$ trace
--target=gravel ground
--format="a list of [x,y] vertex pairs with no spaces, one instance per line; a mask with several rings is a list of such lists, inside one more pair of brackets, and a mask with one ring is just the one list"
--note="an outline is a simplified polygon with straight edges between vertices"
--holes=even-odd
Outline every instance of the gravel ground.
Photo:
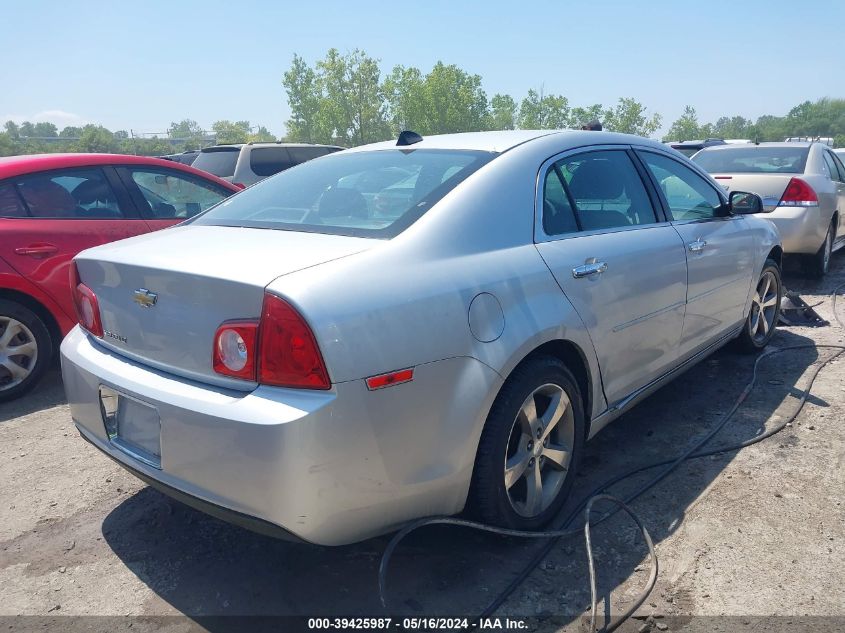
[[[53,371],[30,397],[0,407],[0,630],[69,630],[75,623],[87,630],[231,630],[210,615],[376,615],[380,613],[375,573],[387,537],[343,548],[323,548],[291,544],[256,535],[193,511],[146,487],[82,440],[72,425],[58,373]],[[657,587],[624,630],[845,630],[845,506],[844,358],[823,369],[798,420],[776,436],[736,453],[690,461],[631,505],[653,536],[660,565]],[[714,425],[742,392],[755,359],[725,349],[698,365],[618,420],[589,444],[574,500],[604,480],[631,467],[673,457]],[[479,614],[516,575],[540,545],[534,541],[503,538],[439,526],[412,534],[396,553],[389,578],[390,613],[409,616]],[[531,630],[587,630],[582,616],[590,601],[584,539],[562,540],[496,612],[496,616],[518,618]],[[758,387],[712,444],[721,445],[750,437],[794,412],[800,392],[816,365],[833,353],[822,349],[785,352],[762,361]],[[631,522],[621,513],[593,531],[602,616],[621,613],[638,594],[650,571],[645,547]],[[832,273],[822,282],[811,282],[792,272],[785,282],[821,313],[833,322],[828,292],[845,281],[845,256],[835,256]],[[843,344],[844,333],[834,327],[781,329],[772,345]],[[613,488],[622,497],[652,472]]]

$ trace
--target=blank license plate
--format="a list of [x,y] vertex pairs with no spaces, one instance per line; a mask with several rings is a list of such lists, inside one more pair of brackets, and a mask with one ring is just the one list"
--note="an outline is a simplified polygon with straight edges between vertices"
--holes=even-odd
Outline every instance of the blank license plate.
[[100,406],[107,434],[112,444],[124,452],[141,461],[157,468],[161,468],[160,429],[160,417],[156,408],[105,386],[100,386]]

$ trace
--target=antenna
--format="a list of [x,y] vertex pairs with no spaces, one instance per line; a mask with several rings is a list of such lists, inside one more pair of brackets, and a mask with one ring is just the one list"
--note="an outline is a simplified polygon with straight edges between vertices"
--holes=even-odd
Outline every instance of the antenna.
[[399,146],[408,146],[422,141],[423,137],[419,134],[413,131],[409,130],[405,130],[400,133],[396,145]]

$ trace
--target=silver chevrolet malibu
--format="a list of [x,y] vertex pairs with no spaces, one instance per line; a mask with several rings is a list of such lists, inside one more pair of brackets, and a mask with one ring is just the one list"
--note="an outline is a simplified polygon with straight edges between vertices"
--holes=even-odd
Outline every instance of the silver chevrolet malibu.
[[781,290],[779,237],[772,223],[757,216],[763,203],[757,195],[734,191],[729,197],[708,175],[672,149],[638,137],[589,131],[509,131],[428,137],[405,132],[396,140],[349,150],[305,163],[250,188],[175,228],[91,249],[76,257],[72,282],[80,323],[62,343],[62,368],[71,414],[83,437],[137,476],[185,503],[259,531],[324,545],[341,545],[392,530],[418,517],[468,512],[488,523],[523,529],[539,528],[559,510],[572,488],[585,441],[645,396],[732,339],[745,350],[761,350],[775,333]]

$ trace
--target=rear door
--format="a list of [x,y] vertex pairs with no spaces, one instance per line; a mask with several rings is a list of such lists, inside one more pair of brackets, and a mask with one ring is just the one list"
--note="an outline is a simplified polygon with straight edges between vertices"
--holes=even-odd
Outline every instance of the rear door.
[[686,313],[680,349],[681,358],[687,357],[719,339],[742,321],[754,273],[753,266],[756,244],[752,230],[747,220],[741,216],[732,216],[727,213],[726,198],[705,178],[686,165],[668,155],[648,150],[638,150],[638,154],[653,178],[666,213],[685,245],[688,268],[688,289]]
[[18,272],[50,295],[71,319],[74,311],[69,285],[69,262],[83,249],[149,232],[149,226],[138,214],[111,168],[97,166],[65,169],[38,173],[12,178],[0,183],[7,199],[16,199],[16,206],[2,205],[8,219],[0,219],[0,255]]
[[626,148],[617,148],[569,152],[547,162],[542,168],[537,204],[539,218],[535,231],[538,250],[588,329],[600,363],[605,394],[609,402],[617,402],[670,369],[676,361],[683,324],[687,274],[684,247],[677,233],[655,209],[656,198],[650,196],[642,179],[644,175]]
[[216,184],[182,171],[154,166],[128,165],[115,168],[117,173],[152,230],[163,229],[186,220],[218,203],[233,193],[229,190]]

